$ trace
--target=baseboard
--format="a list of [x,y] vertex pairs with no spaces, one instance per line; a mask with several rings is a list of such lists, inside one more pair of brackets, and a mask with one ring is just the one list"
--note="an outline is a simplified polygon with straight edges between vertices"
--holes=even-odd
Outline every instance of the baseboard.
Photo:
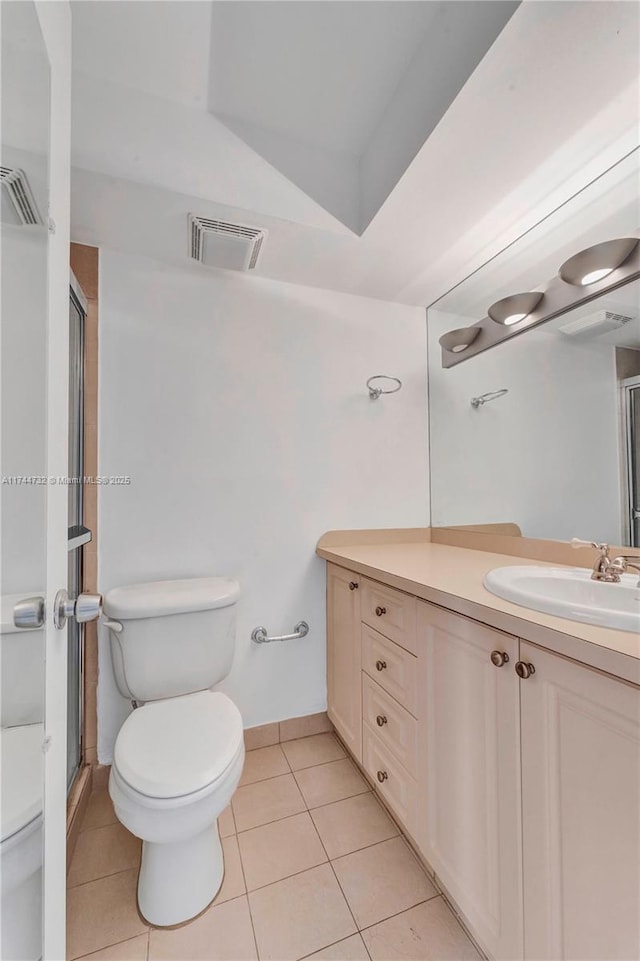
[[333,727],[325,711],[320,713],[294,718],[245,729],[244,733],[245,747],[247,751],[269,746],[282,742],[322,733],[333,732]]

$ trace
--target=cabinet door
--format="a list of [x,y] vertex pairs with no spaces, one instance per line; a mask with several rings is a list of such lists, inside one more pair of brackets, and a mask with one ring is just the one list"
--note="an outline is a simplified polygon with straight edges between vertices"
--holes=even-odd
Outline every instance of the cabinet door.
[[360,609],[361,579],[358,575],[328,563],[327,568],[327,667],[328,715],[342,739],[359,761],[362,757],[362,723]]
[[533,961],[575,959],[582,961],[625,961],[640,958],[640,689],[522,642],[521,659],[533,663],[536,673],[521,682],[525,915],[526,919],[525,956]]
[[[425,698],[418,710],[427,736],[423,747],[426,763],[422,838],[426,857],[483,946],[493,958],[513,961],[523,957],[520,770],[518,679],[514,671],[519,646],[518,639],[420,601],[418,616],[419,631],[420,697]],[[502,667],[491,662],[493,650],[510,658]]]

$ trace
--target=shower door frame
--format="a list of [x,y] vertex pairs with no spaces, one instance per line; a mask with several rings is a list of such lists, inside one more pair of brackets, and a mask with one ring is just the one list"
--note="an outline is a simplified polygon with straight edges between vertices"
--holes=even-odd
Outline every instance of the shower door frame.
[[640,445],[640,421],[636,423],[632,409],[632,403],[635,392],[640,396],[640,376],[624,379],[621,383],[624,442],[624,504],[625,514],[624,527],[625,533],[624,542],[632,547],[640,547],[640,519],[634,517],[634,512],[640,509],[640,455],[634,454],[633,444]]
[[[84,465],[85,349],[85,332],[87,309],[87,300],[74,274],[70,270],[69,302],[69,481],[77,479],[77,483],[70,483],[68,502],[68,589],[72,597],[82,592],[83,578],[83,557],[82,546],[91,539],[91,533],[84,525]],[[67,795],[71,793],[84,761],[84,626],[71,617],[67,623],[67,651],[68,673],[67,704]],[[75,309],[79,323],[75,336],[72,327],[72,313]],[[70,755],[72,743],[76,747],[75,756]],[[76,677],[77,683],[75,692],[72,683]]]

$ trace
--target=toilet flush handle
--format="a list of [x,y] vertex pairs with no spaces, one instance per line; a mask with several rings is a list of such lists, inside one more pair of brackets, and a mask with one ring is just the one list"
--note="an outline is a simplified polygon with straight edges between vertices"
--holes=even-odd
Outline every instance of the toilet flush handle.
[[119,622],[115,620],[111,620],[103,615],[100,619],[102,625],[117,634],[121,633],[123,629],[123,625]]

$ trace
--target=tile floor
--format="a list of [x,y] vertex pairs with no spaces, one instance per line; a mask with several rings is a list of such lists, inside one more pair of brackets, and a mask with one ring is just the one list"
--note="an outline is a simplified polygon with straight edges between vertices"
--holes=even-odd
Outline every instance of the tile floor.
[[243,778],[230,806],[219,819],[226,866],[224,883],[212,906],[194,922],[173,930],[149,929],[136,912],[136,886],[141,844],[117,822],[106,789],[92,793],[68,876],[68,958],[95,961],[289,961],[306,958],[334,961],[479,961],[479,955],[337,739],[330,732],[248,751]]

